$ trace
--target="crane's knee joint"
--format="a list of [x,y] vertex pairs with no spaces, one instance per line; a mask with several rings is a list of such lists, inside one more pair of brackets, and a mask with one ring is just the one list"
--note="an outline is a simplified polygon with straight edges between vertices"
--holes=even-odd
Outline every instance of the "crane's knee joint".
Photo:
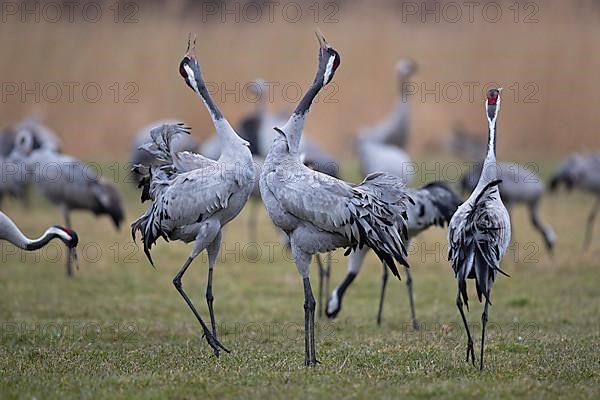
[[172,281],[174,286],[178,289],[181,289],[182,287],[181,277],[178,275],[174,277]]
[[207,291],[206,294],[206,298],[207,302],[212,302],[214,301],[214,297],[212,293],[212,292]]

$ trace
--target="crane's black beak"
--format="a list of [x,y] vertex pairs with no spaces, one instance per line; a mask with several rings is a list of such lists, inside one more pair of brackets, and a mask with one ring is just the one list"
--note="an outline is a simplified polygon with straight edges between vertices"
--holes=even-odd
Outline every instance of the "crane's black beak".
[[317,30],[315,33],[319,42],[321,49],[324,50],[328,49],[330,47],[327,42],[322,32],[318,29]]
[[74,264],[77,270],[79,270],[79,264],[78,260],[77,251],[75,247],[74,246],[71,250],[70,248],[70,255],[72,263]]

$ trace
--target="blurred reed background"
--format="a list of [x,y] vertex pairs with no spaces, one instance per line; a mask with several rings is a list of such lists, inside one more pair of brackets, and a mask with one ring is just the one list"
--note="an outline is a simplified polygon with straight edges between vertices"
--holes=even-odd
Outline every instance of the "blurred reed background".
[[[303,10],[303,18],[294,24],[282,15],[287,1],[277,0],[271,23],[265,10],[256,23],[245,1],[215,3],[222,11],[204,7],[202,2],[119,2],[97,2],[103,14],[95,24],[80,17],[86,2],[75,8],[73,23],[64,14],[56,24],[47,20],[53,16],[13,15],[3,2],[0,29],[2,99],[0,126],[9,125],[35,112],[63,138],[66,153],[94,159],[124,159],[136,130],[155,119],[175,117],[191,125],[195,136],[202,139],[210,134],[213,128],[199,99],[193,96],[178,73],[178,64],[186,48],[188,32],[198,33],[198,54],[206,81],[222,86],[214,96],[232,124],[255,106],[243,88],[257,76],[276,83],[270,108],[274,111],[294,108],[297,83],[304,91],[312,80],[317,44],[313,32],[318,26],[341,53],[343,63],[336,76],[337,92],[327,92],[328,104],[317,104],[307,126],[310,135],[339,156],[351,156],[352,139],[359,127],[376,123],[388,113],[396,97],[395,64],[400,57],[411,57],[419,63],[419,71],[412,79],[419,91],[412,97],[413,109],[410,152],[419,155],[439,148],[453,122],[462,120],[469,130],[485,134],[486,126],[482,116],[485,82],[497,82],[506,88],[501,119],[500,158],[507,159],[519,156],[554,157],[575,150],[587,150],[600,147],[600,112],[600,83],[596,77],[600,67],[600,3],[593,1],[493,2],[503,12],[499,22],[493,23],[495,9],[488,9],[488,21],[481,12],[489,1],[476,2],[472,22],[463,2],[427,1],[354,1],[294,2]],[[81,90],[87,85],[89,97],[96,97],[94,85],[103,91],[98,102],[86,101]],[[49,2],[13,3],[19,7],[42,7]],[[474,99],[469,99],[469,82],[477,82]],[[421,15],[424,7],[439,10],[438,15]],[[454,23],[456,4],[463,16]],[[74,88],[72,102],[67,89],[71,81]],[[38,91],[39,100],[22,89]],[[233,92],[223,97],[222,85]],[[56,85],[63,89],[57,102]],[[287,100],[281,88],[288,86]],[[224,14],[223,9],[240,11]],[[128,15],[132,23],[122,23]],[[315,9],[320,11],[315,24]]]

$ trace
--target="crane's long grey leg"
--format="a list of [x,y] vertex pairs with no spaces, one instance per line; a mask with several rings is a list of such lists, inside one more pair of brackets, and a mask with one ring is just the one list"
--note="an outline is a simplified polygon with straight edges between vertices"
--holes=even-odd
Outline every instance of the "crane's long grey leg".
[[332,252],[328,252],[327,255],[327,268],[325,272],[326,283],[325,286],[325,294],[329,293],[330,285],[331,266],[332,262]]
[[591,242],[591,240],[593,232],[593,227],[596,215],[598,210],[600,206],[600,197],[598,197],[595,202],[593,207],[588,217],[586,232],[583,248],[584,250],[588,248]]
[[217,222],[209,220],[203,222],[198,234],[191,254],[186,261],[181,269],[173,279],[173,284],[194,314],[203,329],[204,336],[218,358],[221,349],[228,353],[230,351],[222,345],[209,329],[203,320],[190,299],[183,289],[182,282],[182,278],[188,268],[194,259],[200,254],[202,250],[210,246],[220,234],[221,225]]
[[377,317],[377,325],[381,325],[384,300],[386,287],[389,275],[388,270],[388,268],[385,263],[382,263],[383,268],[382,283],[378,310]]
[[356,249],[349,254],[348,261],[347,275],[339,286],[334,289],[329,298],[327,303],[326,314],[328,318],[335,318],[340,311],[344,294],[347,289],[356,277],[360,270],[365,257],[369,250],[365,245],[362,249]]
[[466,361],[469,362],[469,357],[471,357],[473,365],[475,365],[474,350],[472,337],[471,335],[463,308],[463,304],[461,296],[461,289],[460,289],[462,285],[466,285],[466,282],[463,281],[461,284],[459,281],[459,288],[457,294],[456,303],[461,315],[467,334],[468,339],[467,348],[467,354]]
[[481,345],[480,366],[480,370],[483,370],[484,347],[485,339],[486,326],[488,319],[488,308],[490,303],[489,298],[491,290],[488,290],[488,291],[485,297],[486,297],[484,308],[481,319],[482,319],[482,330]]
[[319,275],[318,286],[319,286],[318,293],[318,304],[319,318],[322,318],[323,312],[323,301],[324,283],[325,269],[322,262],[320,255],[318,253],[315,257],[316,259],[319,271]]
[[[67,247],[67,251],[66,270],[67,276],[71,277],[73,276],[72,263],[72,253],[71,255],[72,250],[71,249]],[[65,221],[65,225],[67,228],[71,228],[70,211],[68,207],[67,206],[63,206],[63,213]]]
[[248,223],[249,234],[250,242],[254,244],[257,240],[257,218],[258,202],[253,199],[250,199],[250,204],[249,211],[250,211]]
[[216,340],[218,338],[217,333],[216,323],[213,306],[214,298],[212,288],[212,284],[213,270],[219,253],[221,242],[222,235],[220,231],[216,237],[213,241],[207,248],[209,266],[206,293],[206,299],[210,315],[213,336]]
[[310,283],[309,273],[310,269],[311,255],[302,250],[295,245],[293,236],[289,238],[293,256],[298,270],[303,279],[304,295],[305,327],[305,366],[315,366],[318,362],[316,355],[314,333],[314,321],[316,304]]
[[181,269],[173,279],[173,283],[175,287],[183,298],[196,317],[202,328],[205,336],[209,345],[213,348],[215,354],[218,358],[221,348],[222,349],[227,352],[229,352],[213,335],[210,331],[208,327],[203,320],[190,299],[185,292],[183,288],[181,280],[186,271],[194,259],[191,255],[186,261]]
[[411,311],[412,324],[414,330],[418,330],[419,326],[417,321],[413,293],[413,282],[412,275],[409,268],[405,267],[405,271],[407,275],[407,280],[406,282],[409,300],[409,303]]
[[552,255],[555,239],[555,234],[553,230],[547,225],[542,223],[540,219],[539,212],[539,201],[534,202],[529,204],[530,216],[532,224],[537,231],[541,234],[545,244],[546,248],[550,255]]

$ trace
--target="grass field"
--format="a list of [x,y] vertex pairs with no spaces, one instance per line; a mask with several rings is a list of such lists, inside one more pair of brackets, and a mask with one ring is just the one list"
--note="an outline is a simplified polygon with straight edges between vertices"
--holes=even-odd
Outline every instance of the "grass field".
[[[107,218],[99,221],[83,213],[72,217],[81,238],[80,253],[81,267],[73,280],[65,277],[63,261],[54,257],[60,246],[25,256],[3,243],[0,273],[0,398],[221,398],[225,397],[326,398],[460,398],[598,398],[600,394],[600,346],[599,237],[588,252],[580,252],[584,223],[592,198],[578,194],[563,194],[544,200],[543,217],[552,223],[559,239],[554,259],[547,257],[523,210],[514,210],[514,243],[505,259],[504,268],[512,277],[500,277],[494,287],[486,352],[486,369],[482,372],[465,362],[466,339],[455,303],[455,285],[449,264],[445,260],[445,231],[435,228],[419,237],[412,259],[419,332],[411,330],[404,282],[390,281],[383,325],[377,328],[375,320],[381,269],[374,257],[369,258],[360,277],[350,289],[337,321],[317,320],[317,354],[322,364],[311,370],[303,366],[303,301],[301,281],[287,254],[277,243],[277,236],[260,207],[259,248],[247,244],[248,209],[226,229],[222,256],[215,270],[215,308],[222,342],[233,351],[215,360],[192,315],[170,282],[191,249],[181,243],[160,243],[153,252],[157,267],[155,271],[145,259],[142,251],[132,246],[127,225],[141,211],[134,189],[122,183],[127,203],[127,224],[116,234]],[[4,210],[32,236],[47,226],[61,221],[58,211],[37,199],[30,211],[10,202]],[[204,316],[208,318],[204,297],[207,270],[205,260],[198,259],[184,278],[184,285]],[[332,283],[338,283],[345,272],[345,260],[339,252],[334,258]],[[468,317],[475,328],[477,353],[481,305],[474,301]],[[313,267],[313,288],[317,288],[316,271]]]

